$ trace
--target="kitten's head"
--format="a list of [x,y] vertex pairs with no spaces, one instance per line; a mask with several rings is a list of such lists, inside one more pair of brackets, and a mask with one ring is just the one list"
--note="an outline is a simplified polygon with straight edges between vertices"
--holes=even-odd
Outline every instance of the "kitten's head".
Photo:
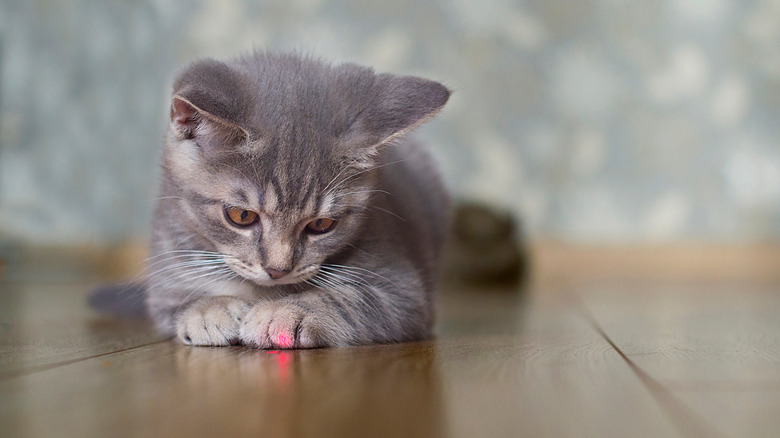
[[415,77],[375,74],[371,69],[350,64],[331,66],[317,60],[293,55],[257,53],[229,63],[207,60],[195,62],[185,69],[175,82],[170,115],[171,121],[164,154],[164,175],[180,192],[182,212],[172,215],[212,243],[216,250],[229,256],[226,261],[237,274],[260,285],[298,283],[314,275],[327,257],[346,247],[363,221],[373,187],[378,159],[383,147],[437,113],[448,100],[449,91],[439,83]]

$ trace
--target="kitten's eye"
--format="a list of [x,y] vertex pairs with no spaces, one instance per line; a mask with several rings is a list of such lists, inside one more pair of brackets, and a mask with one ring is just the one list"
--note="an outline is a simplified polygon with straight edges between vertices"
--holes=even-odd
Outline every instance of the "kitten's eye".
[[338,221],[328,218],[319,218],[312,221],[307,224],[305,230],[310,234],[322,234],[326,233],[330,231],[334,228]]
[[225,215],[228,220],[233,224],[240,227],[244,227],[249,226],[253,224],[257,221],[259,217],[257,213],[252,211],[238,208],[229,208],[225,208]]

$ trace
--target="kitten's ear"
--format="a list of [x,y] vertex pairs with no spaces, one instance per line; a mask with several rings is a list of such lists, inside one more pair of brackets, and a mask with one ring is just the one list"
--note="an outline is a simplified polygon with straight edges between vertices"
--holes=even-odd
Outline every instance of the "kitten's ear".
[[449,99],[450,91],[443,85],[434,81],[412,76],[397,76],[389,74],[381,74],[376,76],[373,90],[373,102],[362,117],[363,129],[367,130],[377,141],[377,147],[412,130],[432,117],[440,111]]
[[182,72],[174,83],[174,94],[172,99],[170,116],[172,128],[180,139],[194,139],[200,146],[209,151],[214,151],[237,145],[241,141],[249,138],[249,133],[240,125],[247,104],[240,99],[242,86],[240,77],[225,64],[217,61],[207,59],[193,63]]
[[200,122],[200,116],[197,108],[185,99],[178,96],[174,95],[171,105],[170,117],[174,130],[181,138],[190,139],[194,138],[196,130]]
[[222,148],[235,146],[242,141],[249,138],[248,132],[236,124],[211,114],[195,105],[180,95],[173,95],[170,116],[172,126],[179,139],[194,139],[196,143],[208,151],[214,151]]

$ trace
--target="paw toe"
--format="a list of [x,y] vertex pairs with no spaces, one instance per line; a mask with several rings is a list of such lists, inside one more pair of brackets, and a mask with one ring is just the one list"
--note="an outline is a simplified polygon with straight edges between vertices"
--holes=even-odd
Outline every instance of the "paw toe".
[[245,345],[257,348],[291,349],[300,347],[297,337],[301,321],[303,317],[303,311],[295,305],[283,305],[267,304],[258,307],[249,313],[241,326],[240,335],[241,340]]
[[237,343],[239,336],[239,318],[246,312],[247,304],[240,300],[229,297],[215,297],[215,298],[196,303],[182,314],[177,323],[177,337],[183,343],[189,345],[199,345],[222,346],[231,345]]
[[299,323],[299,318],[295,318],[295,315],[285,315],[276,319],[269,325],[268,334],[269,339],[274,348],[283,349],[291,349],[296,347],[296,334]]

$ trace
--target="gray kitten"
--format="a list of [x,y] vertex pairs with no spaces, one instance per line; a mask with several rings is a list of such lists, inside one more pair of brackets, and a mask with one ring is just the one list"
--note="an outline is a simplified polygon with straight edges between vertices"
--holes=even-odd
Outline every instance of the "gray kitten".
[[316,59],[290,54],[256,53],[227,62],[200,60],[185,68],[176,79],[162,161],[162,185],[154,216],[146,300],[148,310],[159,329],[190,345],[227,345],[239,343],[256,348],[306,348],[419,340],[430,335],[432,323],[432,294],[441,244],[448,224],[448,198],[426,152],[403,136],[441,110],[451,93],[440,83],[415,77],[376,74],[369,68],[348,64],[333,66]]

